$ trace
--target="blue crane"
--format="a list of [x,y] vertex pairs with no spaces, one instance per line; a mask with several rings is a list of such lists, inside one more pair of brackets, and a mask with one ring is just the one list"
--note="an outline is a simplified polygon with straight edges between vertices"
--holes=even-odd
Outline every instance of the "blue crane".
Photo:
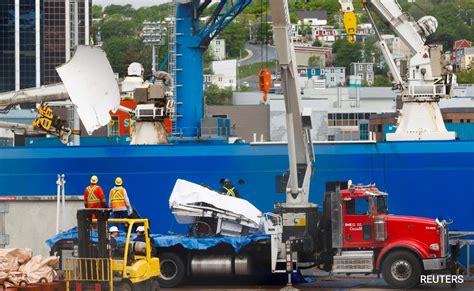
[[202,23],[200,19],[205,9],[214,1],[208,0],[201,1],[195,0],[177,0],[176,15],[176,66],[177,122],[176,126],[182,134],[181,137],[195,137],[199,135],[200,124],[204,113],[203,86],[203,54],[212,40],[252,2],[251,0],[221,0],[217,4],[206,22]]

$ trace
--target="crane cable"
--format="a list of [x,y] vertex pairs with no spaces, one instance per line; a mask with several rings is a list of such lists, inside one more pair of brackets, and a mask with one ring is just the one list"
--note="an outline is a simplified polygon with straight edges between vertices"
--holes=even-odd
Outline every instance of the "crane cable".
[[[271,85],[271,74],[268,68],[268,35],[266,32],[263,36],[264,30],[264,25],[263,21],[268,22],[268,3],[266,0],[265,11],[265,20],[263,19],[264,15],[263,10],[263,0],[260,0],[260,34],[262,43],[261,44],[261,58],[260,69],[258,77],[259,81],[259,88],[263,93],[263,100],[265,104],[268,99],[268,93],[270,89]],[[265,62],[264,59],[264,45],[266,46],[265,53],[266,51],[265,58]],[[265,64],[265,67],[262,66]]]

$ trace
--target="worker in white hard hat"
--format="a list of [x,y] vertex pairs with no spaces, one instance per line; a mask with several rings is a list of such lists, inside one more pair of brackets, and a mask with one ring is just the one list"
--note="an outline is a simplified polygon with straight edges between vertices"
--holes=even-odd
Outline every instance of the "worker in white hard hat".
[[98,177],[95,175],[93,175],[90,180],[90,185],[85,188],[84,193],[84,204],[85,208],[107,208],[107,204],[102,187],[98,185]]
[[134,240],[134,241],[138,241],[145,242],[145,230],[144,226],[138,226],[136,230],[136,235],[137,235],[135,239]]
[[132,214],[133,210],[130,203],[127,193],[126,189],[122,186],[123,182],[122,178],[118,177],[115,180],[115,186],[110,190],[109,197],[109,207],[111,208],[115,218],[128,218]]
[[[136,242],[146,242],[145,231],[145,230],[144,226],[138,226],[136,230],[136,238],[133,240]],[[150,239],[150,244],[152,251],[152,255],[155,254],[156,249],[155,247],[155,243],[154,239],[150,237],[150,234],[148,234],[148,236]]]
[[116,254],[118,247],[118,245],[116,239],[119,235],[119,230],[117,226],[112,226],[109,228],[110,238],[110,243],[112,256],[114,256]]

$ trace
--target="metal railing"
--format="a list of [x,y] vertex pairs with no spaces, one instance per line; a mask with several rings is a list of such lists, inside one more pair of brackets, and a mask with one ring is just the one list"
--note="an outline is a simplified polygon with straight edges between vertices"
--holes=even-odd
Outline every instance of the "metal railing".
[[108,258],[66,258],[65,276],[66,278],[66,290],[70,291],[70,287],[71,282],[85,282],[108,283],[110,289],[108,290],[113,291],[113,280],[112,259]]
[[474,280],[474,276],[472,268],[474,268],[470,261],[471,259],[471,246],[474,246],[474,232],[460,231],[449,231],[449,245],[455,245],[459,244],[460,250],[460,254],[465,247],[466,251],[466,266],[464,266],[458,262],[458,264],[466,270],[466,278],[470,280]]

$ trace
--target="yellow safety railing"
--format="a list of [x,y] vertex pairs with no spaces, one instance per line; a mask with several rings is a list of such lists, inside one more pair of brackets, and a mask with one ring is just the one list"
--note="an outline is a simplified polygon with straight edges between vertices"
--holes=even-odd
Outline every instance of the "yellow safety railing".
[[110,291],[113,291],[113,281],[112,260],[109,258],[66,258],[66,266],[65,270],[66,284],[66,290],[70,291],[70,283],[75,281],[90,282],[105,282],[109,284]]

